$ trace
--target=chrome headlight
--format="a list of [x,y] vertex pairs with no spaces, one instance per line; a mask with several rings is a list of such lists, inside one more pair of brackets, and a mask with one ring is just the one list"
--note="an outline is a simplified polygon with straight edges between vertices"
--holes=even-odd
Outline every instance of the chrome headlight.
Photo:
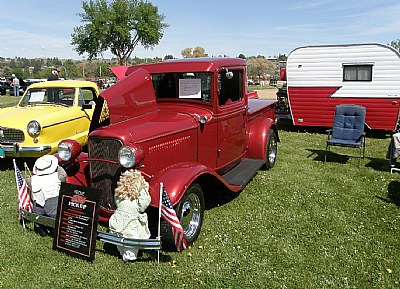
[[38,137],[41,131],[41,126],[39,122],[35,120],[33,120],[29,122],[27,126],[27,131],[30,136],[34,138]]
[[61,141],[58,146],[58,154],[60,158],[64,161],[69,161],[72,155],[72,149],[71,145],[67,142],[65,141]]
[[136,161],[136,154],[134,150],[127,146],[123,146],[119,151],[118,156],[119,154],[119,161],[122,166],[126,168],[130,168],[134,166]]

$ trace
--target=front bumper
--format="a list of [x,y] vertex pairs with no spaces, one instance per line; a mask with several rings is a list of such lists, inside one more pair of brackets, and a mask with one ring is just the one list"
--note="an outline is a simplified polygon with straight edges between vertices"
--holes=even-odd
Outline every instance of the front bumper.
[[[161,250],[162,248],[161,238],[159,237],[152,239],[139,239],[119,237],[111,233],[99,231],[97,231],[97,239],[105,243],[109,243],[117,246],[121,246],[127,249],[152,250]],[[56,228],[56,219],[50,217],[39,215],[35,213],[20,209],[21,216],[26,220],[47,226],[52,228]]]
[[0,156],[11,157],[40,157],[49,153],[52,149],[52,147],[48,145],[46,145],[35,147],[24,147],[19,145],[21,144],[17,143],[12,143],[14,144],[6,145],[0,145]]

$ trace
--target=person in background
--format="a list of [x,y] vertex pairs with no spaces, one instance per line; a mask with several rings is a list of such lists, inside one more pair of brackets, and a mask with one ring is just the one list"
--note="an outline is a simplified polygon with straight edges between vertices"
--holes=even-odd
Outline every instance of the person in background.
[[12,74],[13,79],[12,82],[13,89],[14,93],[14,96],[19,97],[19,90],[20,82],[18,78],[15,74]]
[[58,80],[59,80],[59,70],[57,68],[53,68],[52,71],[52,72],[49,76],[47,80],[49,81]]
[[[59,95],[58,89],[49,88],[48,91],[48,101],[58,103],[59,101]],[[59,71],[57,68],[53,68],[51,74],[48,76],[47,81],[55,81],[59,80],[58,74],[59,76]]]

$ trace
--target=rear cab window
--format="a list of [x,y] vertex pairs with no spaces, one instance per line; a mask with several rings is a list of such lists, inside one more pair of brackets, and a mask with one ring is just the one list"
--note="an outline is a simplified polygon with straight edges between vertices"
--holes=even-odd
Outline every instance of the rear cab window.
[[211,84],[212,74],[208,72],[187,72],[183,73],[170,73],[152,74],[151,76],[157,100],[179,100],[198,101],[204,103],[211,103]]

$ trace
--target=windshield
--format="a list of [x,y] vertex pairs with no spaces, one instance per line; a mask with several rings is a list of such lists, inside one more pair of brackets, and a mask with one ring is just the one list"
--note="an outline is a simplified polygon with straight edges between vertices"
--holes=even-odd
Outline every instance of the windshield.
[[75,88],[61,88],[53,87],[51,88],[33,88],[29,89],[21,100],[19,104],[21,106],[33,105],[48,104],[55,104],[68,106],[72,106],[74,101],[75,95]]

